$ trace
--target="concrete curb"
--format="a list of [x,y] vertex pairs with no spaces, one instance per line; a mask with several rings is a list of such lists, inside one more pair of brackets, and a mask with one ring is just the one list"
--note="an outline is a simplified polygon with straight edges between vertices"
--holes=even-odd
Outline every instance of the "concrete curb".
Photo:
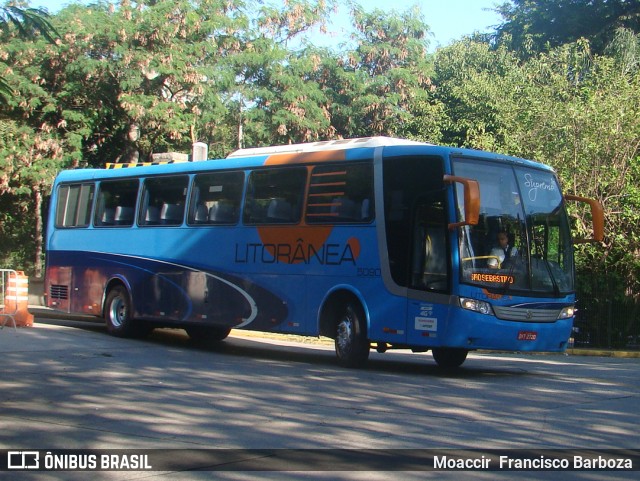
[[566,353],[571,355],[590,356],[603,357],[626,358],[640,358],[640,351],[631,351],[615,350],[599,349],[596,348],[592,349],[567,349]]

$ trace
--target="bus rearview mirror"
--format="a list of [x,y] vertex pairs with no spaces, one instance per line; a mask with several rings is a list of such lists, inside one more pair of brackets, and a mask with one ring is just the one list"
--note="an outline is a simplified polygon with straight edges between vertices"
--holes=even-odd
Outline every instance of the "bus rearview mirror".
[[476,180],[450,175],[444,175],[443,180],[446,183],[457,183],[462,184],[464,191],[464,220],[460,222],[449,223],[448,227],[452,230],[457,227],[468,225],[477,225],[479,220],[480,206],[480,191],[478,182]]
[[572,241],[576,244],[594,242],[602,242],[604,238],[604,214],[602,204],[597,200],[569,194],[565,194],[564,197],[566,201],[574,201],[588,204],[591,210],[593,229],[593,237],[589,239],[575,239]]

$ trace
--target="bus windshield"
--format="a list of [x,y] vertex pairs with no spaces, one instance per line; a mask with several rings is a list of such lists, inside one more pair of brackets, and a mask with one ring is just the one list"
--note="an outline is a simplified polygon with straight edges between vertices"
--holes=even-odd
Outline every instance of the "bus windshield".
[[[481,286],[496,294],[517,291],[539,295],[562,296],[574,290],[572,248],[568,222],[559,185],[553,172],[520,165],[493,164],[489,170],[486,164],[467,159],[455,159],[454,164],[455,174],[477,180],[480,187],[481,208],[478,225],[462,227],[459,242],[462,282]],[[462,203],[462,188],[458,187],[457,197],[458,204]],[[463,205],[458,205],[458,211],[463,212]]]

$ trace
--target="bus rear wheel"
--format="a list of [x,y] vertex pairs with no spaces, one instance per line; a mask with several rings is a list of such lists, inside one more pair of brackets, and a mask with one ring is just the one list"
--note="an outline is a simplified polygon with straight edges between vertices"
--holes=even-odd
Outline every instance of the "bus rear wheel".
[[352,303],[348,303],[341,309],[337,320],[335,342],[335,348],[337,357],[340,363],[346,367],[360,367],[364,365],[369,358],[370,347],[367,335],[364,312],[360,306]]
[[467,349],[453,348],[433,348],[432,353],[433,357],[439,367],[446,369],[454,369],[460,367],[465,361],[469,351]]
[[151,330],[147,325],[140,322],[136,322],[132,317],[131,301],[127,290],[122,286],[116,286],[109,291],[106,300],[104,314],[107,330],[111,334],[118,337],[143,337],[149,334]]

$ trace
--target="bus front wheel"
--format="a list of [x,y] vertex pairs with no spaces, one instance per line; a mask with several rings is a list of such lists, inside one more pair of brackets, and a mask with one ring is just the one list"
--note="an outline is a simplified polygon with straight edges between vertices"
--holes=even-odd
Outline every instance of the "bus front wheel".
[[447,369],[452,369],[460,367],[465,361],[469,351],[467,349],[453,348],[433,348],[432,353],[433,357],[439,367]]
[[107,331],[111,334],[118,337],[142,337],[149,334],[150,330],[147,326],[141,323],[136,323],[132,317],[132,310],[130,297],[126,289],[122,286],[116,286],[110,290],[107,296],[105,304],[105,316]]
[[340,363],[346,367],[360,367],[364,365],[368,359],[369,355],[370,347],[367,336],[364,312],[360,306],[349,303],[340,311],[338,318],[336,330],[335,345],[336,354]]

